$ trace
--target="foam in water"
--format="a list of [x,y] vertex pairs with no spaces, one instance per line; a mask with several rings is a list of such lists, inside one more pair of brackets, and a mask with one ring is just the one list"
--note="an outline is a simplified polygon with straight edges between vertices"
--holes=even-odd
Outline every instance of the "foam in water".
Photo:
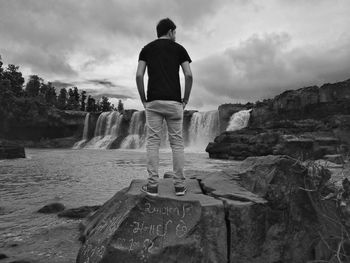
[[139,111],[133,113],[128,131],[128,135],[123,141],[121,145],[122,150],[123,149],[135,149],[142,148],[144,145],[146,133],[145,116],[145,112],[143,111]]
[[249,121],[251,109],[247,110],[243,110],[235,113],[231,116],[229,124],[226,130],[227,131],[234,131],[242,129],[246,127],[247,127]]
[[90,117],[90,113],[87,113],[85,118],[84,125],[83,135],[82,140],[79,141],[74,144],[73,149],[79,149],[83,147],[85,147],[84,146],[88,140],[89,123]]
[[192,116],[189,131],[189,147],[193,149],[197,149],[204,150],[208,143],[214,139],[215,137],[219,135],[219,114],[218,109],[214,111],[202,112],[195,112]]
[[[74,148],[108,149],[117,137],[121,135],[120,128],[122,119],[122,115],[115,111],[111,112],[105,112],[101,113],[97,121],[94,136],[90,141],[87,141],[87,134],[89,121],[85,120],[83,140],[79,142],[77,142]],[[203,151],[209,142],[219,135],[219,112],[217,111],[201,112],[197,112],[193,114],[189,128],[189,144],[187,148],[197,151]],[[128,130],[128,136],[122,141],[120,149],[139,149],[145,147],[146,135],[146,120],[144,111],[137,111],[133,113]],[[161,148],[168,148],[169,144],[166,122],[164,120],[163,124],[161,138]]]
[[84,148],[97,149],[108,149],[115,139],[119,136],[120,130],[120,126],[122,119],[122,114],[116,111],[106,112],[101,113],[97,121],[94,136],[89,142],[85,144]]

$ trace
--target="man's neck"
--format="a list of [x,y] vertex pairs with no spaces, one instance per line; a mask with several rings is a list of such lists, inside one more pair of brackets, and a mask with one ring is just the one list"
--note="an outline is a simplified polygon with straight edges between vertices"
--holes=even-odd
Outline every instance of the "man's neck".
[[157,39],[169,39],[170,41],[170,37],[168,36],[162,36]]

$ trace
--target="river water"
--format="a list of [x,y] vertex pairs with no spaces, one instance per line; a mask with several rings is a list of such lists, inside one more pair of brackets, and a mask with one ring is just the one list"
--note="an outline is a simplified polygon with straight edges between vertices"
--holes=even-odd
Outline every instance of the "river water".
[[[45,262],[56,263],[75,262],[75,257],[79,248],[78,235],[78,228],[79,220],[72,220],[59,218],[55,215],[38,214],[36,211],[45,205],[54,202],[63,203],[68,209],[86,205],[101,205],[110,198],[119,190],[128,186],[132,179],[143,179],[147,178],[145,150],[101,150],[83,149],[79,150],[61,149],[26,149],[26,159],[0,160],[0,253],[5,253],[9,258],[1,261],[5,263],[18,259],[29,259],[33,262]],[[194,152],[185,152],[185,170],[219,170],[232,163],[232,161],[208,159],[208,153]],[[161,150],[160,157],[160,176],[172,168],[170,150]]]

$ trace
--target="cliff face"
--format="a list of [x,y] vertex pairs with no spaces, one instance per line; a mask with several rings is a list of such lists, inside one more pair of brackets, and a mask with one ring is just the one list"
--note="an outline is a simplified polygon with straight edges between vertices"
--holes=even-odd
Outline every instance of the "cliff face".
[[84,122],[87,112],[75,111],[62,111],[55,108],[51,108],[47,110],[39,111],[38,110],[38,114],[33,118],[26,120],[26,119],[15,121],[11,121],[8,125],[7,131],[2,134],[2,137],[12,140],[34,140],[60,138],[74,136],[81,136],[84,126]]
[[219,115],[220,128],[220,132],[224,132],[228,126],[230,119],[233,114],[242,110],[246,110],[251,108],[249,107],[254,105],[250,104],[242,105],[238,104],[223,104],[218,107]]
[[[350,79],[345,81],[332,84],[326,84],[320,87],[314,86],[293,90],[286,91],[272,99],[258,102],[253,105],[243,105],[243,107],[251,106],[252,109],[248,127],[242,131],[232,132],[225,132],[216,138],[214,142],[209,144],[206,150],[214,158],[224,158],[243,159],[249,156],[272,154],[287,154],[287,152],[280,150],[287,147],[296,149],[289,153],[294,157],[299,157],[300,153],[305,158],[317,158],[325,154],[331,154],[338,153],[345,149],[350,142]],[[222,111],[221,116],[225,116],[229,112],[233,112],[238,108],[232,105],[230,107],[226,106],[218,109]],[[332,141],[330,145],[324,145],[323,149],[328,149],[327,151],[314,153],[318,147],[320,141]],[[269,136],[260,136],[261,133],[274,134],[274,138],[277,137],[274,144],[268,141],[261,139]],[[334,147],[334,141],[338,141],[335,149],[331,151]],[[257,140],[264,143],[261,144],[253,143]],[[308,139],[310,146],[306,147]],[[222,123],[226,123],[225,117]],[[333,140],[327,140],[330,136]],[[245,137],[243,144],[242,137]]]

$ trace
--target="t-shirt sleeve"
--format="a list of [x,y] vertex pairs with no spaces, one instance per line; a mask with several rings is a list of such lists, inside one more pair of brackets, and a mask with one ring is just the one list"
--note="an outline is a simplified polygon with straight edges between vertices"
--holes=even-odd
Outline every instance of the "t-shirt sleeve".
[[147,53],[145,48],[142,48],[141,52],[140,52],[138,61],[142,60],[143,61],[147,62]]
[[179,60],[179,64],[181,64],[186,61],[188,61],[190,64],[192,61],[190,57],[185,48],[181,46],[180,49]]

